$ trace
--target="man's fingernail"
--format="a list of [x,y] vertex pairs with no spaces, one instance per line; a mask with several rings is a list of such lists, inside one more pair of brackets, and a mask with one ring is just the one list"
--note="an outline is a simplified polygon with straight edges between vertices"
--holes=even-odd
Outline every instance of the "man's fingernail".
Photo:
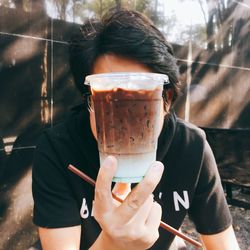
[[164,165],[160,162],[158,161],[154,163],[152,167],[153,170],[156,171],[162,172],[164,169]]
[[115,157],[111,156],[107,156],[109,157],[106,157],[102,165],[103,167],[108,168],[112,166],[115,162],[116,161]]

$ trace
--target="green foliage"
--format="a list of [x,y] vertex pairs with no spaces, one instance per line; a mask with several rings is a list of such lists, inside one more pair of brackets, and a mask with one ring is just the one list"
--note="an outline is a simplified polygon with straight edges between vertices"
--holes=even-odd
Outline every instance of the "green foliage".
[[13,4],[14,3],[10,0],[0,0],[0,6],[7,7],[11,7]]
[[117,6],[117,1],[111,0],[93,0],[88,3],[87,4],[86,6],[89,11],[93,13],[95,17],[100,17],[109,9]]
[[149,0],[127,0],[129,1],[123,0],[122,2],[122,6],[126,8],[131,9],[138,11],[142,13],[145,13],[149,6],[150,2]]
[[[166,17],[164,9],[167,5],[166,0],[39,0],[40,5],[44,5],[44,11],[46,8],[45,2],[49,8],[48,12],[52,17],[61,19],[66,21],[82,23],[89,18],[95,17],[100,18],[109,9],[114,7],[118,9],[122,7],[139,11],[149,17],[160,30],[166,35],[174,34],[173,41],[182,44],[190,39],[190,29],[187,24],[184,26],[180,27],[176,16],[177,10],[172,13],[169,13]],[[226,5],[223,0],[220,0],[209,5],[211,0],[199,0],[200,10],[204,17],[204,25],[193,25],[191,29],[192,35],[192,40],[198,45],[204,47],[208,40],[208,48],[214,48],[214,46],[225,48],[228,44],[230,39],[230,30],[218,35],[218,31],[222,26],[224,30],[228,28],[223,25],[233,11],[232,5],[228,0]],[[15,8],[21,8],[29,11],[29,3],[36,2],[33,0],[0,0],[0,6]],[[176,2],[187,2],[190,0],[176,0]]]

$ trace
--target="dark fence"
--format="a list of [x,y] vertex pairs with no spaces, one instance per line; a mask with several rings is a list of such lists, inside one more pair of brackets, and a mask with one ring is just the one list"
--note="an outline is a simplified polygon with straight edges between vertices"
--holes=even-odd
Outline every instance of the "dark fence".
[[204,129],[209,143],[213,151],[218,167],[222,182],[226,189],[228,202],[233,205],[242,206],[246,208],[250,209],[250,201],[243,201],[238,199],[234,199],[232,191],[232,187],[241,187],[243,192],[245,188],[250,192],[250,129],[230,129],[208,128],[202,128]]

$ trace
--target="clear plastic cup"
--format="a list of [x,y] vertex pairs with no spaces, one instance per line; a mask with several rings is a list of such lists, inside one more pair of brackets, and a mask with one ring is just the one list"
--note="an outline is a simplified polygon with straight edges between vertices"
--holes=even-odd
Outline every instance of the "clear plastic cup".
[[118,168],[113,179],[114,182],[137,183],[142,180],[152,162],[156,160],[156,154],[158,137],[160,132],[161,124],[160,114],[163,108],[162,95],[163,85],[168,83],[168,76],[162,74],[150,73],[124,72],[120,73],[110,73],[90,75],[86,77],[85,84],[90,85],[91,89],[93,105],[93,110],[95,113],[96,127],[100,160],[101,164],[108,155],[112,155],[116,157],[118,161]]

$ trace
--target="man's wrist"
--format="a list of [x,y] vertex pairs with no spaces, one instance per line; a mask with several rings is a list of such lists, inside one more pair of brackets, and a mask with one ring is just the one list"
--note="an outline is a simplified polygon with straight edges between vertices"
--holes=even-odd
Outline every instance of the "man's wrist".
[[115,246],[114,241],[113,242],[109,236],[108,236],[103,232],[101,232],[98,237],[94,243],[89,249],[90,250],[108,250],[106,249],[113,250],[121,250],[121,248]]
[[113,250],[128,250],[126,249],[135,250],[142,250],[141,248],[135,247],[131,248],[131,245],[128,249],[128,246],[124,244],[124,246],[121,245],[123,244],[118,244],[121,242],[117,242],[102,231],[99,235],[97,239],[94,243],[89,249],[90,250],[108,250],[106,249]]

